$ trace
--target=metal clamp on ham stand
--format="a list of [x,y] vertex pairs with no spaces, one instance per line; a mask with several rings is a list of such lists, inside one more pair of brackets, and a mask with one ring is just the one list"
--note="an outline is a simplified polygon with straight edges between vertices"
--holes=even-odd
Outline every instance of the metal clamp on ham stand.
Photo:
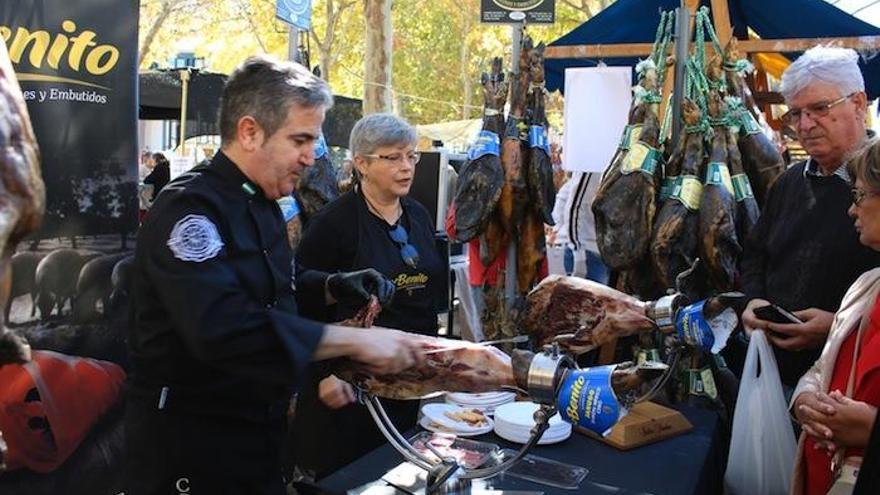
[[459,464],[454,458],[446,457],[428,443],[424,444],[435,454],[439,461],[432,459],[417,451],[398,431],[386,413],[378,397],[358,390],[359,399],[367,408],[382,433],[393,447],[409,462],[428,472],[426,493],[430,495],[451,494],[466,494],[471,492],[471,479],[488,478],[504,471],[520,460],[539,440],[549,426],[549,420],[556,412],[554,404],[544,405],[534,414],[536,424],[532,429],[530,438],[513,457],[497,465],[479,469],[468,469]]

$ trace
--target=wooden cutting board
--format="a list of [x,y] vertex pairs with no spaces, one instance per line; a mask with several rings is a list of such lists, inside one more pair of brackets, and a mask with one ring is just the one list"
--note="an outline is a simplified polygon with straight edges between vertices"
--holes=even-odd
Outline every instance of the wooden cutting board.
[[691,431],[694,427],[680,412],[651,402],[638,403],[631,408],[629,414],[614,426],[610,434],[606,437],[602,437],[585,428],[574,426],[576,431],[596,439],[620,450],[628,450],[655,442]]

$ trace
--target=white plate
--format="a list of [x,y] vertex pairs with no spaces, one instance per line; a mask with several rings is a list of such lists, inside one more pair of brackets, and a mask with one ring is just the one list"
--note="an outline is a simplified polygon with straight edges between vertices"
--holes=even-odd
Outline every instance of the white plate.
[[473,393],[448,393],[446,397],[448,402],[464,405],[482,406],[493,405],[498,405],[510,402],[515,400],[515,393],[511,392],[497,391],[499,392]]
[[[495,424],[495,431],[501,431],[508,436],[514,436],[519,438],[526,439],[531,435],[531,429],[515,427],[503,423],[497,422]],[[542,438],[553,438],[570,435],[571,425],[567,424],[557,426],[546,429]]]
[[[529,430],[535,425],[534,414],[539,408],[538,404],[531,402],[514,402],[498,406],[494,412],[496,422],[500,422],[517,427],[524,427]],[[550,418],[549,424],[551,429],[565,423],[558,413]]]
[[449,417],[446,413],[456,413],[466,411],[475,408],[465,408],[451,404],[439,403],[430,403],[423,406],[421,410],[423,416],[432,422],[456,434],[467,433],[481,434],[490,431],[495,426],[491,418],[486,417],[487,424],[480,426],[475,426],[471,425],[466,422],[453,419]]
[[459,437],[469,437],[481,435],[493,431],[494,425],[490,424],[476,430],[464,432],[460,431],[454,431],[441,427],[439,427],[426,417],[424,417],[419,421],[419,426],[429,431],[437,433],[445,433],[452,434]]
[[[496,424],[494,431],[498,436],[512,442],[523,444],[527,443],[530,437],[528,432],[524,433],[516,431],[512,431],[503,425]],[[568,439],[572,433],[571,424],[568,428],[554,432],[547,429],[537,443],[540,445],[544,445],[557,443]]]

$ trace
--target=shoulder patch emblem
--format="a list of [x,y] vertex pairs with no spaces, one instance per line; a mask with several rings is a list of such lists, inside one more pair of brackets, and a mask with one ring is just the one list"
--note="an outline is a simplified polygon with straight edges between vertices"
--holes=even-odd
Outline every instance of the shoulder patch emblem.
[[224,245],[216,227],[212,221],[203,215],[187,215],[175,224],[170,234],[167,244],[176,258],[184,261],[203,262],[216,256]]

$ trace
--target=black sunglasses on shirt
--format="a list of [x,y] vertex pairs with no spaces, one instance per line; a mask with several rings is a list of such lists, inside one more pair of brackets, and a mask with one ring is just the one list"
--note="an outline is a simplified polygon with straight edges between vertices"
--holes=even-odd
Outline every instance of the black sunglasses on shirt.
[[408,242],[408,233],[404,227],[398,223],[393,228],[388,231],[388,234],[391,239],[400,249],[400,255],[403,261],[411,268],[415,269],[419,262],[419,254],[415,247]]

